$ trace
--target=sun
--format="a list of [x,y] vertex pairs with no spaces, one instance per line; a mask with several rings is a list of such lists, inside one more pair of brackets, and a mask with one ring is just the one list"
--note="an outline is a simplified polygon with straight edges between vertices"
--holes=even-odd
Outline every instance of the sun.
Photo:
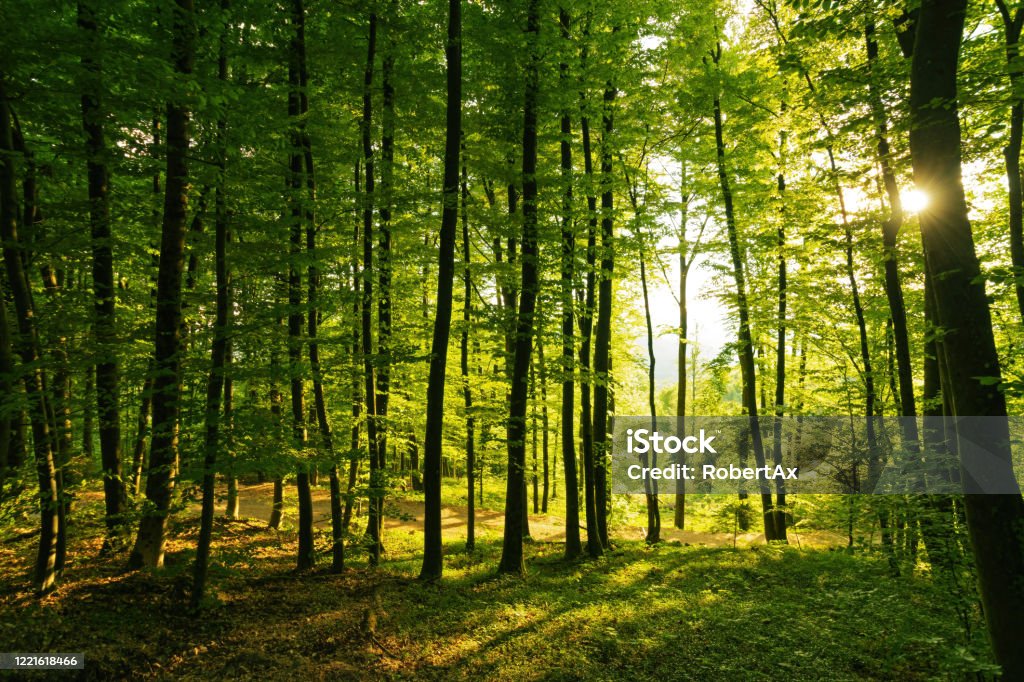
[[915,214],[919,213],[928,207],[930,200],[927,194],[920,189],[912,188],[901,193],[901,202],[904,211],[911,214]]

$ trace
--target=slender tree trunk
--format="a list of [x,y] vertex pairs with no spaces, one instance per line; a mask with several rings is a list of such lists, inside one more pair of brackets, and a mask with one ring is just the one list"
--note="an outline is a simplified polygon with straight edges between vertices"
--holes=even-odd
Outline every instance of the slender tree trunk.
[[[779,466],[783,464],[782,422],[785,406],[786,360],[787,313],[788,293],[785,228],[787,219],[785,197],[786,185],[785,176],[787,132],[783,129],[780,133],[780,166],[777,178],[777,186],[780,202],[780,212],[776,238],[778,271],[777,278],[778,293],[777,314],[776,361],[775,395],[773,427],[773,447],[772,454],[774,465]],[[778,477],[775,482],[776,486],[776,502],[773,523],[778,541],[787,541],[786,488],[784,477]]]
[[[575,401],[574,351],[575,350],[573,284],[575,276],[576,243],[573,216],[573,173],[571,139],[572,132],[569,107],[562,111],[561,124],[562,139],[560,143],[562,180],[564,184],[561,223],[561,340],[562,344],[561,431],[562,456],[565,486],[566,532],[565,558],[573,559],[583,554],[579,528],[579,496],[575,441],[574,415]],[[568,42],[571,22],[569,13],[563,8],[559,14],[561,37]],[[563,61],[560,65],[560,84],[564,90],[567,85],[569,65]]]
[[[225,431],[225,453],[228,457],[227,472],[227,493],[225,507],[225,517],[229,520],[238,520],[240,516],[237,473],[235,467],[234,436],[234,419],[233,400],[234,396],[232,370],[233,362],[232,358],[233,348],[230,336],[227,341],[225,363],[224,394],[223,399],[223,427]],[[234,303],[229,290],[229,307]],[[230,244],[230,233],[227,236],[228,249]],[[232,274],[228,269],[228,279]]]
[[[850,285],[851,295],[859,336],[859,346],[865,390],[865,409],[868,456],[868,471],[865,486],[865,491],[872,491],[877,483],[881,473],[882,466],[875,429],[875,404],[876,396],[874,375],[864,311],[860,296],[854,265],[854,248],[852,227],[848,220],[842,192],[839,188],[839,179],[837,175],[834,181],[836,185],[843,219],[845,242],[846,274]],[[829,157],[833,158],[833,152],[829,148]],[[833,159],[832,168],[835,173],[835,164]]]
[[420,578],[424,580],[438,580],[443,571],[441,524],[441,477],[443,434],[444,392],[453,298],[455,240],[458,215],[459,179],[462,109],[462,29],[461,0],[449,0],[448,27],[446,50],[447,80],[446,131],[442,216],[438,262],[438,277],[436,305],[427,393],[426,428],[424,443],[424,555]]
[[[280,365],[278,349],[276,342],[271,350],[270,365],[271,384],[269,397],[275,444],[279,447],[284,447],[282,435],[283,427],[282,408],[283,398],[278,386],[277,379],[280,374]],[[283,476],[276,474],[273,482],[272,509],[268,527],[275,530],[279,530],[283,514]],[[280,317],[276,322],[277,327],[281,327],[282,321]],[[279,303],[275,299],[275,304]]]
[[[331,571],[337,573],[344,570],[344,523],[341,487],[338,464],[334,454],[333,434],[328,415],[324,390],[318,341],[320,273],[316,242],[317,229],[314,210],[316,197],[315,179],[311,143],[308,136],[304,136],[304,151],[308,208],[306,212],[306,249],[310,259],[308,270],[308,291],[307,334],[309,341],[308,351],[313,384],[315,415],[319,430],[321,445],[331,464],[329,475],[332,541],[331,548],[332,562]],[[308,83],[303,78],[303,100],[307,97],[306,90]]]
[[272,501],[272,507],[271,516],[268,522],[268,528],[275,530],[279,530],[283,514],[283,478],[278,476],[273,480]]
[[593,558],[601,556],[604,549],[598,530],[595,479],[595,465],[592,406],[591,401],[593,378],[591,354],[593,318],[596,306],[596,258],[597,208],[596,197],[592,192],[593,168],[588,117],[584,114],[581,118],[581,129],[584,157],[585,174],[587,179],[588,229],[586,290],[583,311],[580,321],[581,344],[580,349],[580,364],[583,381],[581,388],[581,443],[583,452],[584,496],[588,554]]
[[465,161],[464,145],[460,141],[462,156],[461,198],[463,277],[463,323],[460,341],[460,367],[462,378],[466,428],[467,515],[467,530],[466,549],[469,553],[475,549],[475,522],[474,489],[476,464],[475,445],[475,420],[469,370],[469,340],[472,321],[472,283],[470,266],[471,256],[468,223],[468,200],[469,196],[467,172]]
[[[656,361],[654,346],[654,336],[647,282],[645,255],[642,244],[643,236],[638,234],[638,238],[641,242],[639,259],[647,338],[648,360],[648,398],[652,428],[652,432],[657,431],[656,385],[655,381]],[[645,478],[647,517],[647,531],[646,540],[647,544],[654,544],[661,541],[660,532],[661,526],[660,511],[658,503],[658,490],[657,481]],[[650,466],[657,467],[656,455],[652,456]],[[643,457],[643,464],[648,466],[646,453]]]
[[306,143],[303,118],[308,108],[304,91],[306,66],[305,59],[305,13],[302,0],[293,0],[291,18],[293,29],[289,52],[289,85],[288,112],[292,127],[288,180],[290,215],[290,233],[288,291],[289,306],[288,323],[288,348],[293,437],[300,459],[296,480],[299,512],[297,569],[302,570],[311,568],[315,562],[313,539],[313,517],[310,472],[307,452],[307,432],[305,418],[304,380],[302,367],[303,317],[301,306],[301,272],[297,261],[303,249],[303,224],[308,206],[302,195],[305,189],[304,154]]
[[378,409],[375,378],[376,374],[375,359],[373,352],[372,315],[373,293],[373,245],[374,159],[371,139],[372,127],[372,87],[376,45],[377,15],[371,11],[369,19],[367,57],[364,79],[362,130],[361,129],[365,172],[363,215],[362,324],[362,345],[364,368],[364,395],[366,406],[367,443],[369,454],[370,475],[369,492],[369,514],[366,534],[368,540],[371,565],[378,565],[382,551],[382,535],[384,484],[384,475],[378,435]]
[[24,266],[22,248],[17,227],[15,153],[11,123],[12,117],[6,93],[3,89],[3,74],[0,74],[0,180],[0,238],[3,242],[3,256],[18,323],[15,347],[24,367],[23,378],[32,430],[35,462],[40,495],[40,539],[34,573],[35,588],[39,594],[46,594],[55,587],[57,575],[57,539],[60,532],[60,518],[58,514],[59,493],[52,438],[47,417],[45,373],[40,365],[41,351],[31,291]]
[[[333,435],[328,416],[321,370],[321,362],[317,337],[320,312],[318,305],[320,278],[316,241],[317,228],[315,215],[316,189],[313,154],[310,137],[305,131],[304,124],[300,124],[300,132],[306,195],[304,213],[306,248],[310,261],[307,272],[307,295],[308,299],[307,322],[308,351],[313,387],[314,406],[312,410],[318,425],[321,445],[330,463],[330,502],[332,533],[331,553],[332,557],[332,573],[344,570],[343,521],[340,484],[337,463],[334,456]],[[293,21],[296,27],[294,53],[298,69],[299,113],[303,121],[309,114],[309,89],[305,42],[305,8],[302,0],[293,0]],[[311,493],[307,484],[304,491],[300,491],[300,532],[308,532],[308,554],[303,556],[300,545],[299,568],[311,568],[315,562],[312,535],[313,518]],[[301,494],[309,494],[309,500],[303,501]],[[307,519],[301,518],[305,507]]]
[[[150,435],[150,421],[152,402],[153,376],[155,369],[154,359],[150,357],[147,362],[141,393],[132,461],[132,496],[137,497],[141,493],[142,479],[145,464],[146,438]],[[157,168],[153,173],[151,186],[153,201],[152,220],[155,231],[160,229],[162,220],[159,205],[162,194],[160,172]],[[155,162],[159,159],[162,147],[160,134],[161,120],[158,113],[152,119],[152,139],[150,147],[150,155]],[[159,267],[159,253],[152,257],[152,270],[150,296],[150,307],[155,310],[157,291],[156,273]],[[157,244],[152,244],[153,251],[157,253]]]
[[[131,567],[162,567],[164,554],[164,531],[175,482],[174,477],[177,460],[180,387],[182,275],[184,259],[188,190],[189,110],[184,103],[173,100],[167,103],[167,160],[164,208],[157,289],[151,447],[145,494],[151,505],[143,514],[129,563]],[[192,0],[176,0],[172,33],[172,63],[175,73],[185,79],[192,73],[195,32]]]
[[[57,500],[58,530],[56,549],[55,568],[58,576],[62,573],[66,558],[66,539],[67,519],[70,508],[70,498],[65,495],[65,478],[70,462],[73,445],[70,400],[70,374],[68,362],[66,321],[59,319],[55,321],[54,337],[50,341],[49,346],[54,368],[52,379],[45,387],[48,393],[46,402],[50,433],[52,438],[58,495]],[[34,163],[16,127],[15,132],[16,138],[15,145],[25,156],[27,168],[23,182],[23,225],[30,240],[39,239],[42,234],[42,217],[37,204],[38,193]],[[39,269],[45,293],[54,305],[60,306],[60,295],[66,278],[63,271],[45,262]],[[23,262],[27,265],[32,259],[31,251],[24,251]]]
[[544,358],[542,338],[538,335],[537,342],[537,359],[539,370],[541,401],[540,407],[541,419],[541,430],[543,477],[543,490],[541,511],[546,514],[550,489],[549,437],[549,419],[547,403],[547,373]]
[[[391,261],[392,237],[391,229],[394,144],[394,86],[392,80],[394,60],[394,46],[392,21],[397,19],[399,5],[397,0],[391,0],[385,19],[381,23],[384,33],[381,75],[382,100],[381,123],[382,128],[379,199],[379,230],[376,269],[378,273],[378,323],[377,354],[375,363],[377,387],[376,400],[377,446],[378,467],[383,471],[386,466],[388,424],[387,420],[390,389],[391,339],[392,310],[391,295],[392,268]],[[378,504],[378,523],[382,532],[383,514],[383,497]]]
[[[81,410],[82,418],[81,449],[82,460],[90,465],[94,462],[95,452],[94,442],[95,438],[95,414],[93,408],[96,404],[95,373],[87,370],[83,378]],[[9,419],[9,415],[5,417],[0,417],[0,434],[8,433],[10,428],[4,429],[4,419]],[[0,448],[8,447],[9,443],[5,444],[2,438],[0,438]],[[124,471],[125,476],[130,475],[130,471]],[[4,457],[0,455],[0,461],[4,461]],[[0,384],[0,392],[4,385]]]
[[610,409],[611,377],[611,327],[614,267],[614,238],[612,172],[612,135],[614,128],[613,105],[617,90],[608,82],[604,91],[602,113],[603,133],[601,155],[601,274],[599,284],[599,298],[594,346],[594,413],[593,417],[595,506],[598,536],[604,549],[609,547],[607,521],[608,507],[607,470],[609,450],[608,423]]
[[[1024,619],[1024,588],[1019,577],[1024,574],[1024,503],[1018,489],[1002,495],[981,495],[971,472],[978,463],[971,453],[982,452],[999,467],[999,479],[1009,487],[1017,488],[1012,468],[1005,398],[1000,388],[1001,373],[985,288],[974,246],[961,179],[961,140],[957,101],[957,64],[967,5],[966,0],[922,0],[911,70],[911,123],[910,142],[915,184],[929,195],[931,203],[919,216],[926,263],[931,273],[938,322],[943,330],[943,344],[954,417],[969,417],[956,424],[964,482],[967,523],[974,553],[984,613],[995,656],[1006,679],[1024,678]],[[994,377],[995,383],[979,381],[979,377]]]
[[150,415],[152,399],[153,380],[152,380],[154,364],[151,358],[147,363],[146,374],[140,394],[140,403],[136,425],[136,437],[134,441],[132,460],[132,494],[137,497],[141,492],[142,477],[144,468],[145,451],[147,434],[150,430]]
[[525,506],[525,448],[528,375],[531,362],[536,301],[540,288],[537,257],[537,128],[540,54],[538,43],[540,28],[540,0],[529,0],[527,7],[527,38],[529,54],[525,74],[522,174],[523,222],[521,248],[521,289],[515,333],[507,432],[508,459],[504,536],[499,572],[520,575],[525,573],[523,546]]
[[101,35],[95,16],[95,7],[83,1],[78,3],[78,26],[86,35],[87,48],[82,54],[82,68],[86,75],[81,102],[83,128],[85,132],[93,266],[94,319],[93,324],[99,360],[95,368],[95,382],[99,424],[101,463],[104,474],[105,515],[109,542],[121,533],[122,517],[127,507],[127,496],[121,473],[119,386],[119,371],[116,352],[115,299],[107,167],[102,108],[100,102],[102,87],[101,65],[99,61]]
[[538,436],[539,432],[538,419],[536,368],[536,360],[531,362],[529,373],[529,393],[531,430],[532,444],[532,462],[531,477],[533,514],[539,514],[540,509],[539,502],[538,443]]
[[361,375],[358,359],[361,349],[361,322],[360,313],[362,302],[359,267],[359,259],[357,248],[360,243],[360,219],[359,200],[361,196],[360,181],[361,172],[358,158],[354,166],[355,219],[353,225],[353,253],[350,265],[350,275],[353,294],[351,338],[351,363],[350,412],[351,416],[348,477],[346,489],[342,526],[345,532],[349,530],[355,498],[355,492],[361,458],[360,439],[360,424],[359,420],[362,404],[361,385],[360,381]]
[[[211,363],[206,398],[205,432],[200,531],[194,568],[191,605],[194,609],[200,606],[205,593],[215,507],[215,491],[217,456],[222,446],[221,414],[231,321],[230,278],[227,263],[227,244],[228,220],[224,193],[226,162],[226,122],[222,115],[217,122],[216,140],[219,175],[215,189],[215,247],[216,309],[211,352]],[[227,47],[229,26],[228,14],[228,0],[221,0],[220,5],[222,25],[219,43],[218,79],[225,84],[228,77]]]
[[[877,152],[883,183],[889,203],[889,216],[883,223],[883,245],[885,249],[885,286],[893,328],[893,336],[898,380],[900,413],[907,417],[916,417],[917,413],[913,382],[913,368],[911,362],[908,328],[897,253],[897,239],[903,223],[903,210],[896,178],[891,163],[892,156],[888,139],[887,117],[878,87],[873,78],[868,80],[875,126]],[[865,28],[868,62],[870,68],[877,62],[878,46],[874,36],[874,24],[870,21]],[[904,426],[903,437],[907,446],[916,450],[918,439],[916,419],[905,419],[900,421]]]
[[[765,453],[759,426],[755,384],[755,366],[744,270],[742,250],[739,243],[731,187],[725,159],[725,148],[720,97],[716,86],[713,102],[718,172],[726,214],[726,222],[732,262],[737,291],[737,304],[739,316],[738,349],[743,388],[743,402],[750,424],[749,432],[752,442],[756,467],[765,467]],[[766,541],[777,540],[774,520],[772,495],[765,480],[759,482]],[[717,45],[712,54],[716,67],[721,56],[721,46]]]
[[[687,184],[687,170],[685,160],[680,165],[680,198],[679,259],[679,297],[678,301],[679,327],[677,354],[677,378],[676,415],[685,422],[687,411],[687,366],[688,332],[687,283],[691,261],[688,257],[687,234],[689,195],[686,190]],[[685,528],[685,480],[681,478],[676,480],[675,491],[674,528],[681,530]]]

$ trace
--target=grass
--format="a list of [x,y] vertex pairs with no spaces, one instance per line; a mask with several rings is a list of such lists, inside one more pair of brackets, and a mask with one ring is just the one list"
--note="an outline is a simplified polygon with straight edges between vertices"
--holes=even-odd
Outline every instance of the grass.
[[[963,602],[926,576],[890,577],[885,561],[875,553],[773,546],[742,549],[664,544],[652,548],[633,540],[616,540],[615,549],[600,560],[564,561],[559,543],[527,543],[527,578],[500,577],[493,572],[501,552],[499,535],[485,532],[472,555],[457,541],[446,546],[446,575],[438,585],[417,582],[422,542],[420,533],[394,533],[385,538],[388,560],[378,569],[367,568],[364,557],[351,553],[349,570],[340,575],[293,572],[296,539],[291,532],[275,533],[256,521],[216,523],[210,599],[199,616],[186,610],[197,524],[191,517],[172,522],[166,569],[160,572],[122,572],[125,556],[99,557],[99,525],[85,514],[72,530],[71,559],[58,592],[40,601],[30,595],[26,570],[35,547],[31,538],[0,544],[0,651],[84,652],[88,663],[82,679],[152,678],[214,679],[661,680],[750,680],[945,679],[988,668],[975,616],[967,619],[973,633],[967,636],[956,612]],[[327,537],[320,533],[317,546],[326,550]]]

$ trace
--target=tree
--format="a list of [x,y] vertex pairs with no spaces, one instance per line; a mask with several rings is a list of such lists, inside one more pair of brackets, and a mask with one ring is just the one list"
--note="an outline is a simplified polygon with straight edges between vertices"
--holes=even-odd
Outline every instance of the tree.
[[473,395],[470,377],[469,360],[470,331],[473,317],[472,295],[473,285],[470,267],[471,257],[468,215],[468,205],[469,196],[467,168],[465,162],[464,144],[460,141],[460,151],[462,160],[461,173],[461,206],[463,277],[463,308],[462,329],[460,337],[460,367],[463,383],[463,399],[465,412],[466,444],[467,526],[466,550],[472,552],[475,548],[475,519],[474,492],[475,474],[477,467],[475,441],[475,416],[473,412]]
[[[215,259],[216,281],[216,315],[211,353],[211,366],[207,385],[202,493],[201,523],[195,563],[191,604],[193,608],[198,608],[204,596],[212,534],[215,499],[216,468],[218,452],[221,448],[222,400],[226,400],[226,372],[229,353],[229,337],[231,324],[230,293],[231,285],[227,256],[228,222],[224,183],[224,175],[226,168],[226,122],[222,115],[217,122],[217,137],[219,176],[215,190]],[[229,8],[228,0],[221,0],[220,9],[223,23],[218,52],[218,79],[223,82],[228,80],[227,36],[230,24],[227,15]]]
[[964,502],[987,626],[995,655],[1006,678],[1024,677],[1024,650],[1019,646],[1024,630],[1019,614],[1024,610],[1024,588],[1019,581],[1024,572],[1024,501],[1018,493],[982,496],[972,475],[978,465],[970,453],[987,453],[1003,465],[997,469],[1002,481],[1017,488],[1011,465],[1006,403],[999,385],[1002,379],[989,308],[973,240],[961,178],[961,136],[957,103],[957,66],[967,5],[966,0],[924,0],[921,5],[911,69],[910,107],[912,123],[910,142],[915,184],[930,197],[930,204],[919,216],[925,257],[933,288],[937,321],[941,326],[945,370],[954,416],[965,417],[956,427],[966,491]]
[[[576,251],[573,206],[573,169],[571,139],[571,119],[569,107],[565,106],[561,114],[560,168],[564,185],[561,222],[561,258],[560,263],[561,285],[561,331],[562,353],[561,358],[563,377],[561,391],[561,443],[565,486],[566,532],[566,558],[572,559],[583,553],[579,530],[579,496],[577,479],[574,420],[575,385],[574,366],[574,306],[572,286],[574,278]],[[566,9],[560,7],[559,18],[561,37],[567,42],[570,37],[571,17]],[[569,64],[563,60],[559,66],[559,82],[564,87],[568,80]]]
[[527,15],[528,62],[525,77],[522,159],[522,184],[523,218],[521,249],[521,288],[515,331],[507,432],[508,456],[504,537],[499,572],[523,575],[525,571],[523,552],[524,520],[526,506],[525,473],[526,423],[528,379],[535,328],[536,299],[540,289],[538,274],[537,211],[537,145],[539,66],[540,0],[528,0]]
[[[579,321],[581,341],[579,353],[581,372],[584,378],[581,388],[581,445],[583,452],[584,502],[587,533],[587,546],[589,557],[596,558],[602,555],[604,547],[599,534],[597,516],[594,432],[591,400],[593,380],[591,360],[591,351],[593,332],[593,319],[596,306],[596,238],[598,217],[596,203],[596,196],[593,191],[593,167],[589,121],[585,106],[586,102],[581,93],[581,133],[584,161],[585,185],[587,189],[587,235],[585,292],[583,296],[583,310]],[[584,44],[581,61],[586,63],[587,52]]]
[[4,86],[4,75],[0,73],[0,167],[0,238],[3,242],[3,254],[7,278],[6,286],[10,288],[18,321],[17,337],[15,347],[23,365],[31,369],[22,374],[32,432],[34,458],[39,490],[40,535],[34,573],[35,589],[40,594],[45,594],[55,589],[57,576],[57,539],[60,532],[60,518],[57,512],[59,489],[46,402],[45,376],[39,364],[41,352],[33,300],[23,263],[24,253],[18,230],[16,190],[15,150],[13,141],[11,108]]
[[303,317],[301,306],[301,271],[298,259],[305,247],[303,222],[312,222],[308,203],[313,197],[302,197],[312,179],[312,155],[304,128],[304,117],[308,112],[305,39],[305,11],[303,0],[294,0],[292,7],[293,34],[289,46],[289,83],[288,110],[291,128],[288,182],[288,202],[290,206],[288,284],[288,349],[293,435],[296,449],[301,459],[296,477],[299,515],[299,540],[297,566],[299,570],[312,568],[315,563],[315,552],[313,544],[313,515],[310,466],[305,449],[307,445],[306,414],[302,365]]
[[[166,177],[157,287],[151,448],[146,484],[146,496],[152,506],[144,511],[129,562],[130,568],[163,567],[166,521],[174,488],[178,451],[178,429],[180,390],[182,295],[189,171],[188,165],[190,109],[179,95],[168,100],[166,114]],[[193,72],[195,31],[192,0],[176,0],[172,31],[171,62],[174,73],[183,79]]]
[[[748,305],[745,269],[737,227],[731,186],[726,160],[720,86],[716,81],[713,97],[717,168],[724,206],[731,259],[736,290],[736,297],[739,320],[737,349],[742,379],[742,403],[750,424],[749,431],[753,445],[756,467],[765,467],[765,454],[758,417],[754,352]],[[775,526],[776,517],[773,512],[772,496],[767,483],[762,478],[759,482],[766,540],[770,541],[784,538]],[[717,78],[722,52],[721,43],[717,43],[711,54]]]
[[609,450],[608,439],[608,418],[610,410],[611,369],[610,362],[612,302],[615,248],[614,243],[614,198],[612,174],[614,113],[612,109],[617,91],[609,80],[604,89],[602,115],[603,132],[601,152],[601,258],[597,321],[594,344],[594,368],[596,383],[594,390],[594,480],[597,533],[602,545],[606,548],[610,546],[607,527],[608,501],[607,471]]
[[455,234],[458,216],[459,180],[459,155],[461,142],[462,102],[462,63],[461,0],[449,0],[448,27],[446,48],[447,86],[446,125],[442,220],[438,261],[437,310],[434,325],[427,399],[427,429],[424,441],[424,556],[420,579],[435,580],[441,577],[443,569],[441,526],[441,481],[444,393],[453,296]]
[[81,104],[83,129],[85,133],[93,267],[92,278],[95,301],[93,325],[100,357],[95,369],[95,386],[98,411],[101,458],[104,473],[104,488],[108,542],[116,542],[127,506],[126,490],[121,475],[119,373],[116,349],[114,266],[111,239],[111,223],[109,196],[109,175],[106,162],[107,154],[104,131],[104,113],[101,107],[102,67],[97,55],[101,54],[101,34],[96,17],[96,9],[91,3],[83,1],[78,4],[78,26],[86,35],[86,49],[81,56],[84,74]]
[[363,260],[362,273],[361,334],[364,376],[364,396],[366,407],[366,421],[370,471],[369,512],[367,535],[371,553],[371,562],[375,565],[379,560],[382,549],[384,479],[382,456],[380,449],[377,390],[376,385],[376,366],[373,349],[372,315],[373,293],[373,215],[375,168],[372,141],[372,90],[375,56],[376,52],[377,14],[371,11],[369,18],[367,53],[364,75],[363,108],[361,131],[365,173],[363,205]]

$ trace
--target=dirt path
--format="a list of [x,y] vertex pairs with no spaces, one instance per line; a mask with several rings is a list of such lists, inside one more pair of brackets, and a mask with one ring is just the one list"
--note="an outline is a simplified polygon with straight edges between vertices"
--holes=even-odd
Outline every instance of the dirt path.
[[[662,539],[667,542],[716,547],[746,547],[765,543],[762,533],[740,533],[734,538],[732,534],[678,530],[667,525],[662,527]],[[424,505],[422,501],[405,499],[388,499],[385,505],[385,531],[413,533],[422,531]],[[239,486],[240,517],[265,521],[269,519],[272,507],[273,483]],[[548,542],[564,542],[564,519],[555,516],[530,514],[529,519],[531,535],[534,540]],[[442,505],[442,536],[444,540],[464,540],[468,515],[466,506]],[[790,529],[790,545],[822,548],[845,545],[845,538],[838,534],[819,531],[797,533]],[[504,512],[476,508],[475,517],[478,532],[489,531],[501,534],[504,528]],[[314,526],[327,527],[330,523],[329,489],[313,489]],[[635,524],[614,528],[613,537],[641,540],[645,537],[645,529]],[[298,521],[293,488],[286,488],[284,520],[294,525]],[[102,490],[79,493],[82,498],[102,499]],[[196,503],[190,507],[190,513],[199,514],[200,506]],[[218,499],[218,510],[222,509],[223,499]]]
[[[400,499],[385,501],[385,530],[414,532],[422,531],[424,503],[417,500]],[[272,507],[273,483],[267,483],[248,486],[239,486],[240,516],[268,520]],[[442,537],[446,540],[463,539],[468,516],[466,507],[445,505],[442,508]],[[534,539],[544,541],[560,541],[564,539],[564,520],[544,515],[530,515],[530,530]],[[313,492],[314,525],[324,527],[330,524],[329,490],[318,489]],[[477,529],[502,533],[504,526],[504,514],[498,511],[477,509],[475,515]],[[285,519],[296,522],[296,509],[286,504]]]
[[[740,533],[734,538],[731,533],[715,533],[680,530],[666,526],[662,528],[662,539],[669,542],[676,541],[684,544],[720,547],[737,546],[741,548],[765,543],[762,533]],[[424,503],[417,500],[399,499],[386,502],[384,527],[386,531],[414,533],[422,531]],[[240,487],[240,513],[243,518],[269,519],[271,510],[273,484],[267,483]],[[563,542],[565,535],[564,518],[530,514],[529,519],[531,535],[537,541]],[[464,539],[468,515],[466,506],[443,505],[442,510],[442,537],[446,540]],[[837,535],[818,532],[797,534],[791,532],[790,544],[821,547],[834,546],[842,543],[843,539]],[[502,533],[504,528],[504,514],[500,511],[477,509],[475,515],[477,529]],[[330,522],[329,491],[320,489],[313,491],[314,521],[316,526],[328,526]],[[644,528],[639,526],[622,526],[612,534],[627,539],[641,539],[645,537]],[[295,508],[286,503],[285,518],[295,522]]]

